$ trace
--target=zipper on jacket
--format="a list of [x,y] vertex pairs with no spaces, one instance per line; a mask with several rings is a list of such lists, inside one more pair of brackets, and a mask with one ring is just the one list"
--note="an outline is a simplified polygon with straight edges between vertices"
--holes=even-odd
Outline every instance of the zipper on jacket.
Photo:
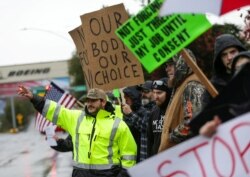
[[96,118],[94,120],[92,129],[90,137],[90,145],[88,154],[88,158],[90,158],[91,154],[91,152],[92,140],[95,132]]

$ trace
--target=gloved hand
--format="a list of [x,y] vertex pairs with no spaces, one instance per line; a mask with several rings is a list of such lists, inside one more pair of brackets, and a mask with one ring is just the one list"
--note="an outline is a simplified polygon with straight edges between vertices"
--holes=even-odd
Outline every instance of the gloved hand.
[[130,176],[127,171],[126,169],[122,168],[120,172],[117,176],[118,177],[130,177]]
[[250,111],[250,101],[248,101],[246,102],[241,104],[237,104],[236,106],[236,104],[230,105],[230,107],[229,112],[235,116],[235,117],[240,115],[242,114]]

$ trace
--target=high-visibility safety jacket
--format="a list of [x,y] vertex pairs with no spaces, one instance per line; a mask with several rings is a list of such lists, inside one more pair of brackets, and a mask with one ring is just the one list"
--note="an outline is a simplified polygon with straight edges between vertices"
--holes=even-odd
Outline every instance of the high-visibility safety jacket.
[[97,113],[96,118],[89,115],[85,115],[85,112],[80,110],[69,110],[50,100],[46,100],[42,113],[44,117],[66,130],[72,137],[74,148],[74,153],[73,162],[74,167],[85,169],[92,169],[97,170],[110,169],[112,166],[117,165],[121,166],[123,168],[128,168],[135,165],[136,161],[137,147],[134,139],[128,127],[124,121],[120,118],[114,118],[111,113],[107,111],[102,109]]
[[121,108],[121,106],[119,105],[113,105],[113,106],[115,109],[114,114],[115,112],[115,116],[119,118],[123,118],[123,114]]

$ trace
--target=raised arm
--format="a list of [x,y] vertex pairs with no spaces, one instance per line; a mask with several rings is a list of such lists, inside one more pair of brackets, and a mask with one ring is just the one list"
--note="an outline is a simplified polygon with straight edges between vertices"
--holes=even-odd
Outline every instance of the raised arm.
[[26,87],[22,85],[19,85],[18,88],[18,94],[29,99],[33,105],[36,110],[41,113],[43,109],[45,102],[45,100],[43,99],[44,98],[37,95],[33,95],[33,93]]
[[22,85],[19,85],[18,88],[18,94],[27,98],[31,100],[33,97],[33,93],[26,87]]
[[221,121],[219,117],[218,116],[214,116],[213,120],[209,121],[200,128],[199,134],[207,137],[211,137],[216,131],[218,127],[221,123]]

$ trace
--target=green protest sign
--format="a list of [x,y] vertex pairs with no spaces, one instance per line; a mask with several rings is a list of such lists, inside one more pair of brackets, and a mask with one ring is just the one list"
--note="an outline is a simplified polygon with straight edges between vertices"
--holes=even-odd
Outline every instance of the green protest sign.
[[116,30],[117,35],[134,54],[139,60],[149,73],[156,69],[158,67],[189,44],[199,36],[213,26],[207,19],[205,15],[201,14],[174,14],[169,16],[163,17],[158,17],[158,12],[161,7],[164,0],[155,0],[143,9],[137,14],[131,18]]

